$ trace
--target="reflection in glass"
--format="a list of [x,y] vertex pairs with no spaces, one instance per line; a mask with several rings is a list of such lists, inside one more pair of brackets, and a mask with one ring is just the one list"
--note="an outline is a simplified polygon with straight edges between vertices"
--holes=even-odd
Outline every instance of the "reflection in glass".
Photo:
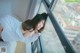
[[[62,46],[57,34],[56,35],[56,31],[55,31],[53,26],[49,18],[49,16],[46,23],[45,29],[42,33],[41,36],[44,44],[45,50],[46,53],[65,53],[64,48],[63,50],[63,46]],[[39,13],[46,12],[46,10],[44,4],[42,3],[40,7]]]
[[53,11],[53,9],[50,9],[54,12],[52,12],[56,18],[57,21],[60,25],[66,35],[66,36],[69,40],[73,46],[74,47],[78,50],[78,53],[80,53],[80,39],[79,41],[80,37],[80,3],[76,2],[67,2],[64,0],[58,0],[56,5]]

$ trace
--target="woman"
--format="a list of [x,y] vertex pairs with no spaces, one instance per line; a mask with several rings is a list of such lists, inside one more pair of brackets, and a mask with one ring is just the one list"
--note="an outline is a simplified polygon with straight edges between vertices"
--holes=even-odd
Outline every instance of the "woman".
[[27,20],[23,22],[18,21],[18,20],[11,16],[8,16],[1,18],[0,19],[1,22],[0,22],[3,28],[2,35],[1,33],[1,38],[5,41],[17,41],[30,42],[34,41],[39,37],[39,33],[41,33],[44,28],[47,17],[47,14],[45,13],[41,13],[43,14],[37,14],[33,19],[29,20]]

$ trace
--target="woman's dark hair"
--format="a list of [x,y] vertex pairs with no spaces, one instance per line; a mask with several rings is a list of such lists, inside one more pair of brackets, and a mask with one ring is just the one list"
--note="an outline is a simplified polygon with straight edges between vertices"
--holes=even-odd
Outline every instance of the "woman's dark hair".
[[[37,25],[41,20],[45,20],[46,23],[47,16],[49,16],[45,13],[41,13],[43,14],[38,14],[31,20],[26,20],[26,21],[22,23],[22,27],[24,31],[32,29],[35,30]],[[45,24],[44,22],[44,26],[39,30],[37,31],[40,32],[44,29],[45,25]]]

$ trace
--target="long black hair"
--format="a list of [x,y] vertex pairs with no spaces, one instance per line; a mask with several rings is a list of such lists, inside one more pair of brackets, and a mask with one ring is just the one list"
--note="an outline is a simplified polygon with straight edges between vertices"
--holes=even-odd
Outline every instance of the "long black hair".
[[[41,13],[43,14],[38,14],[31,20],[26,20],[26,21],[22,23],[22,27],[24,31],[32,29],[35,30],[37,25],[41,20],[45,20],[46,23],[47,16],[49,16],[45,13]],[[45,24],[44,22],[44,26],[39,30],[37,31],[40,32],[44,29],[45,25]]]

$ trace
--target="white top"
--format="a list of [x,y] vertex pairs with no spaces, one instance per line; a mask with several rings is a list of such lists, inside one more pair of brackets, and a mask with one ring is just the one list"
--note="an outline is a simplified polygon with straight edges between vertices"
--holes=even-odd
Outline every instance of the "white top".
[[6,16],[1,18],[0,17],[0,22],[3,27],[3,31],[1,35],[3,40],[6,41],[19,41],[28,42],[32,42],[38,39],[39,35],[37,32],[35,35],[34,35],[28,38],[25,38],[22,34],[21,29],[20,31],[21,22],[14,17],[9,15]]

